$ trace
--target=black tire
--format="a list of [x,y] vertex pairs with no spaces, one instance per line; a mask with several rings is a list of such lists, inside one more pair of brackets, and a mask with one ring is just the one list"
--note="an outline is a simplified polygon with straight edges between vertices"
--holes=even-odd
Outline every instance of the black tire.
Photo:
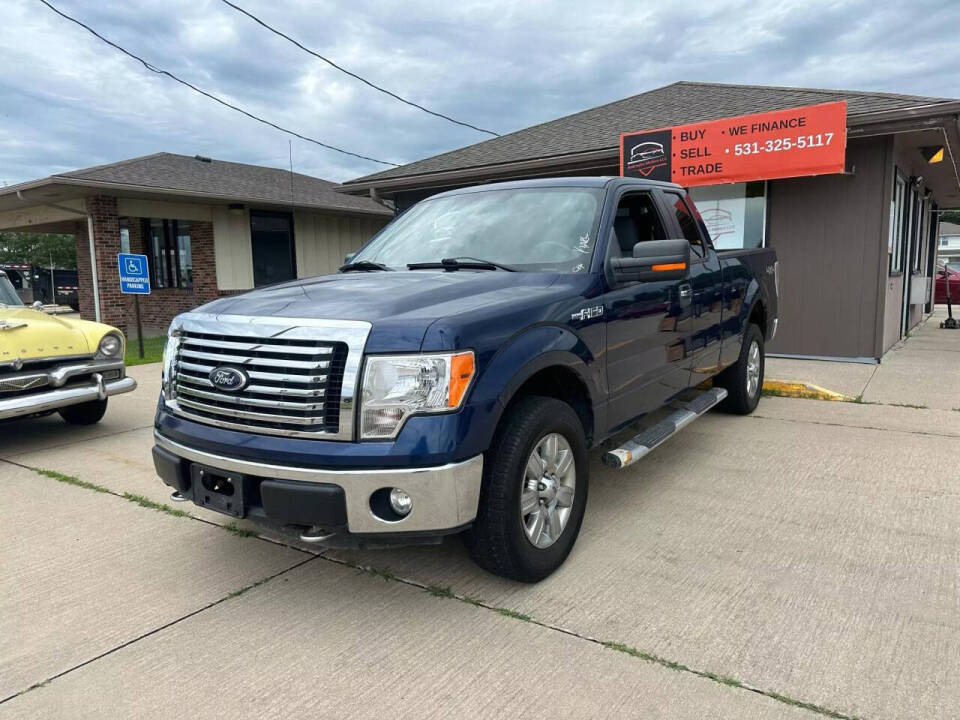
[[[497,430],[491,448],[484,456],[484,470],[477,517],[473,526],[466,534],[466,544],[475,562],[490,572],[522,582],[536,582],[548,576],[563,563],[570,552],[580,530],[587,499],[589,470],[585,432],[578,416],[568,404],[552,398],[530,396],[520,398],[509,407]],[[521,494],[526,484],[526,469],[528,460],[540,440],[552,433],[557,433],[567,441],[573,453],[575,485],[570,511],[559,537],[548,547],[538,548],[528,539],[521,514]]]
[[59,413],[64,421],[71,424],[78,425],[91,425],[100,421],[106,412],[108,399],[103,399],[64,407],[59,409]]
[[[761,395],[765,366],[765,355],[763,334],[758,326],[754,324],[748,324],[745,331],[743,343],[738,361],[718,376],[713,385],[727,389],[728,397],[718,406],[723,410],[735,414],[746,415],[752,413],[757,406]],[[750,350],[755,342],[759,352],[759,376],[753,394],[748,389],[748,370]]]

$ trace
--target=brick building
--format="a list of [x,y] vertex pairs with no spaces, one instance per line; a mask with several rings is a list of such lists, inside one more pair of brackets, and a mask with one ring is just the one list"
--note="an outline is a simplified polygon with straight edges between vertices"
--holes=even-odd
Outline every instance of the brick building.
[[393,211],[372,200],[340,194],[332,182],[284,170],[166,153],[75,171],[0,189],[0,230],[70,233],[76,236],[80,310],[83,318],[100,320],[131,333],[135,327],[133,297],[120,294],[117,255],[122,251],[147,255],[152,294],[140,297],[141,317],[145,334],[163,333],[174,315],[221,296],[284,280],[332,272],[342,263],[344,255],[355,250],[391,219]]

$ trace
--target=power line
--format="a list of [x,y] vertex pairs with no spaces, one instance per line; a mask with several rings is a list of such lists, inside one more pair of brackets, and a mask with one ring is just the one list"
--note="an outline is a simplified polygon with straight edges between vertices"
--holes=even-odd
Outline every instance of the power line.
[[374,158],[342,149],[288,129],[258,116],[226,101],[188,82],[166,70],[159,68],[101,35],[92,28],[79,20],[63,12],[46,0],[38,0],[54,12],[83,28],[103,42],[142,64],[147,70],[167,77],[216,102],[263,124],[303,140],[346,155],[381,164],[399,167],[399,164]]
[[228,0],[220,0],[225,4],[245,15],[269,31],[285,39],[307,53],[323,61],[334,68],[356,79],[370,87],[408,105],[432,115],[446,120],[455,124],[497,137],[501,137],[499,133],[482,128],[469,123],[457,120],[449,116],[429,109],[402,97],[391,91],[379,86],[359,75],[342,67],[326,57],[306,47],[295,39],[271,26],[256,16]]

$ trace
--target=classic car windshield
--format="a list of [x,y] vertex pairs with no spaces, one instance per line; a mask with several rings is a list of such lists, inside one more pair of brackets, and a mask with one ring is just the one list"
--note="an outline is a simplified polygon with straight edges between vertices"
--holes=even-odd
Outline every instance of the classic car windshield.
[[487,190],[425,200],[389,225],[352,259],[353,263],[365,261],[382,264],[394,269],[406,269],[408,264],[440,261],[447,258],[478,259],[506,265],[522,271],[574,273],[587,271],[595,244],[603,190],[596,188],[559,187]]
[[11,282],[5,274],[0,273],[0,305],[13,306],[23,306],[23,302],[17,294]]

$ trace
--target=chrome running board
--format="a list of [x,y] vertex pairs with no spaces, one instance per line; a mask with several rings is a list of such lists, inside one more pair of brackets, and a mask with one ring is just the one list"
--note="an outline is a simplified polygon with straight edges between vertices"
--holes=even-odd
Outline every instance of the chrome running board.
[[604,464],[611,467],[621,469],[633,464],[676,433],[715,406],[728,396],[724,388],[712,388],[703,392],[690,402],[678,404],[676,410],[663,420],[643,431],[617,448],[605,453],[601,459]]

